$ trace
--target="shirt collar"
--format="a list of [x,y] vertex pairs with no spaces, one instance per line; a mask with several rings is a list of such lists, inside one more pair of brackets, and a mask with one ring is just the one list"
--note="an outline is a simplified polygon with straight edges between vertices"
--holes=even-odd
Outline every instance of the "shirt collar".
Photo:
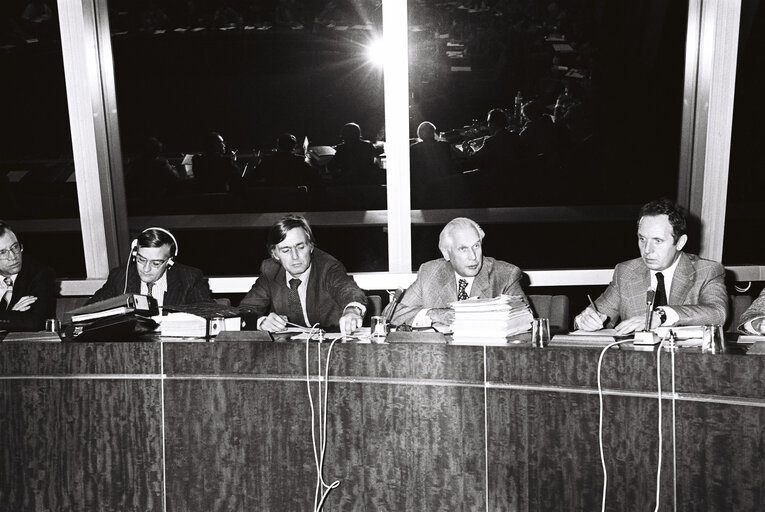
[[[1,278],[0,276],[0,286],[4,289],[9,289],[9,287],[5,284],[5,280],[4,282],[6,276],[2,276]],[[15,284],[16,278],[17,280],[18,273],[9,276],[14,284]]]
[[309,278],[312,267],[312,265],[309,265],[305,272],[294,278],[289,272],[285,270],[286,283],[289,288],[290,285],[290,280],[296,278],[301,280],[301,287],[306,285]]

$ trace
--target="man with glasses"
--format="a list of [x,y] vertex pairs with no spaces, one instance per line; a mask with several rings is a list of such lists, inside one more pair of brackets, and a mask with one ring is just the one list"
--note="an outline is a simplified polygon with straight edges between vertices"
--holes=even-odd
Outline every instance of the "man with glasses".
[[153,227],[145,230],[133,241],[130,259],[126,268],[119,267],[112,269],[105,284],[88,300],[88,304],[100,301],[127,293],[132,293],[153,296],[157,301],[159,306],[170,305],[179,305],[200,302],[212,301],[209,287],[200,270],[174,261],[179,251],[176,239],[170,232],[162,228]]
[[23,246],[18,240],[16,235],[5,222],[0,221],[0,295],[0,330],[15,331],[39,331],[44,329],[45,319],[55,317],[55,300],[57,292],[57,286],[53,269],[30,258],[23,258]]

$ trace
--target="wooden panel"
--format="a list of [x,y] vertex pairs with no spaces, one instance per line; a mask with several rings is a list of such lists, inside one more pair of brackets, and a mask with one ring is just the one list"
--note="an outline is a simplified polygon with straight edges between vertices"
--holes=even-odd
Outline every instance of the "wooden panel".
[[0,480],[0,509],[11,511],[162,511],[162,494],[160,381],[108,380],[91,381],[77,380],[0,380]]
[[677,422],[677,466],[680,477],[678,485],[678,510],[685,511],[708,510],[765,510],[765,463],[763,458],[765,450],[765,407],[750,407],[698,402],[677,402],[676,408]]
[[[596,395],[585,395],[505,390],[489,390],[487,405],[488,426],[489,494],[489,510],[598,510],[601,505],[603,473],[600,460],[598,437],[598,401]],[[610,396],[605,399],[604,448],[609,475],[607,511],[652,510],[655,504],[655,478],[658,458],[657,401],[642,398]],[[663,473],[667,482],[671,477],[671,433],[668,422],[664,420]],[[662,508],[671,506],[671,487],[662,484]],[[663,409],[666,419],[669,409],[665,402]]]
[[2,357],[0,357],[0,375],[61,375],[94,374],[160,374],[160,344],[152,342],[112,343],[59,343],[7,342],[2,344]]
[[325,481],[329,484],[338,478],[342,484],[330,493],[325,510],[334,511],[384,510],[393,511],[485,510],[485,480],[483,390],[479,388],[373,384],[331,384]]
[[[455,380],[474,383],[483,383],[483,347],[460,347],[426,344],[387,345],[343,343],[337,342],[332,349],[330,376],[382,378]],[[305,375],[305,342],[296,341],[292,342],[165,343],[165,370],[168,375],[288,375],[301,377]],[[311,342],[309,360],[311,375],[318,372],[316,352],[319,343]],[[323,374],[329,343],[321,343]]]
[[309,510],[312,503],[315,474],[313,470],[313,454],[310,443],[310,413],[305,383],[222,380],[170,380],[165,383],[167,510],[187,512],[273,510]]

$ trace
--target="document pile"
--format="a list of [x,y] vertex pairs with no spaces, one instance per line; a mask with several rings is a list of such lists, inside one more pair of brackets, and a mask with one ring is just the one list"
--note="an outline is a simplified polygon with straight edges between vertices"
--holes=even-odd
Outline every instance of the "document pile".
[[502,295],[496,298],[486,299],[474,298],[453,302],[449,305],[455,310],[455,318],[453,326],[453,344],[482,345],[506,344],[509,336],[528,331],[533,319],[533,315],[528,305],[522,297]]

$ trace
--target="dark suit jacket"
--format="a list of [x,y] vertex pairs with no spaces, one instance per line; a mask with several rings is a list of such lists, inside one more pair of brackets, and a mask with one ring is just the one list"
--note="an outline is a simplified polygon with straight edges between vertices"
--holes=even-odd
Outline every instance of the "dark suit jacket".
[[[457,293],[455,273],[450,263],[442,258],[424,263],[419,269],[417,279],[406,291],[391,320],[394,325],[411,324],[417,313],[424,308],[448,308],[450,303],[457,300]],[[489,257],[484,257],[482,268],[474,280],[470,293],[471,297],[493,298],[502,294],[525,297],[520,282],[522,271],[515,265]]]
[[277,151],[263,157],[261,162],[247,180],[248,186],[261,184],[266,185],[291,186],[306,186],[314,188],[322,188],[323,184],[318,174],[299,156],[286,152]]
[[[167,269],[167,290],[164,299],[164,306],[179,305],[199,302],[212,301],[211,294],[207,282],[199,269],[178,263],[176,263]],[[87,304],[97,302],[123,294],[125,283],[125,267],[119,267],[111,270],[106,283],[88,300]],[[126,293],[140,293],[140,280],[134,263],[130,262]]]
[[[13,292],[10,304],[7,310],[0,310],[0,329],[11,331],[40,331],[44,329],[46,319],[55,317],[55,302],[59,289],[55,279],[55,273],[52,268],[37,262],[24,255],[21,270],[17,276],[13,286]],[[25,296],[35,296],[38,300],[26,311],[11,311],[12,306]]]
[[[667,305],[679,314],[678,325],[725,324],[729,301],[724,282],[724,268],[720,263],[700,258],[695,255],[681,253],[679,262],[674,274]],[[610,318],[606,327],[612,327],[622,321],[634,316],[645,315],[646,307],[646,292],[650,287],[650,272],[640,257],[617,265],[611,282],[606,290],[595,302],[599,311]]]
[[743,328],[746,323],[757,318],[765,316],[765,290],[764,288],[759,296],[741,316],[737,328],[743,332]]
[[[312,256],[311,271],[307,285],[306,304],[308,320],[312,325],[318,322],[322,328],[329,329],[337,328],[344,309],[349,303],[354,302],[366,305],[367,299],[365,294],[347,273],[345,267],[335,258],[319,249],[314,249]],[[279,262],[269,258],[262,262],[258,279],[239,305],[249,329],[254,329],[257,319],[272,312],[282,315],[288,315],[288,287],[286,277],[286,272]]]

